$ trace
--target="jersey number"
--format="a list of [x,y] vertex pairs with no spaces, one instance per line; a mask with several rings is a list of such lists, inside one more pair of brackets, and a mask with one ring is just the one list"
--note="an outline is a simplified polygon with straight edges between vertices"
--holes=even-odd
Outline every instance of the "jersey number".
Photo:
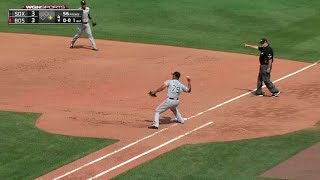
[[180,91],[180,87],[178,87],[175,85],[173,85],[174,89],[173,87],[172,92],[179,93]]

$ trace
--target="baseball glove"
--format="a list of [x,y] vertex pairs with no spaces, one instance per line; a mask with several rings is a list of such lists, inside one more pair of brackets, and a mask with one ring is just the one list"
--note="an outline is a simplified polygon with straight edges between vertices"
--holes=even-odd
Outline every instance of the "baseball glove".
[[96,26],[97,24],[94,20],[92,23],[92,26]]
[[151,91],[150,90],[148,94],[152,97],[157,97],[157,95]]

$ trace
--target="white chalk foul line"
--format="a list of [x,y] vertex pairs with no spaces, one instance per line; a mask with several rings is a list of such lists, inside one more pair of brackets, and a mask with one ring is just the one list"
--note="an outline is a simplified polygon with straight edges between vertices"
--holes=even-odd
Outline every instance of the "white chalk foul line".
[[214,122],[209,122],[205,124],[192,130],[185,133],[164,143],[158,146],[136,156],[130,159],[115,166],[96,175],[95,176],[88,179],[86,180],[91,180],[97,178],[110,172],[118,168],[135,160],[150,153],[167,145],[182,138],[182,137],[186,136],[191,133],[196,131],[209,125],[213,123]]
[[[138,140],[115,151],[114,151],[95,160],[81,166],[58,177],[56,178],[53,179],[56,180],[57,180],[69,175],[86,167],[97,162],[106,158],[110,156],[128,148],[140,142],[149,138],[166,130],[171,127],[175,126],[177,124],[173,124],[167,128],[161,130],[157,132],[145,137]],[[208,108],[208,109],[198,113],[186,119],[189,120],[196,117],[213,110],[224,105],[243,97],[255,91],[256,89],[253,90],[253,91],[245,93],[229,100],[212,107]],[[276,80],[273,82],[275,83],[294,75],[312,67],[318,64],[320,62],[318,61],[314,63],[301,69],[294,72]],[[264,85],[263,88],[265,87]]]
[[[194,130],[188,132],[162,144],[139,155],[134,157],[107,170],[100,173],[95,176],[88,179],[86,180],[91,180],[97,178],[114,170],[120,167],[137,159],[158,149],[179,139],[191,133],[208,125],[212,123],[213,122],[210,122],[206,124],[194,129]],[[224,102],[210,108],[195,115],[188,118],[187,117],[188,120],[201,115],[205,113],[213,110],[224,105],[243,97],[257,90],[255,88],[254,90],[243,94]],[[303,68],[287,75],[276,80],[273,82],[275,83],[292,76],[305,70],[316,65],[320,61],[317,61],[317,62]],[[263,88],[267,87],[264,84]]]
[[318,64],[319,61],[318,61],[314,63],[299,70],[285,76],[274,81],[274,83],[278,82],[289,77],[301,72],[305,70]]
[[[152,134],[142,138],[121,148],[112,152],[101,157],[92,161],[81,166],[60,176],[53,179],[53,180],[57,180],[69,175],[84,168],[93,164],[106,158],[110,156],[126,149],[134,145],[155,135],[167,130],[169,128],[165,128]],[[175,123],[174,125],[176,125]]]
[[[217,105],[210,108],[206,110],[192,116],[188,118],[188,120],[194,118],[203,114],[207,112],[211,111],[215,109],[231,102],[248,95],[256,91],[256,89],[254,89],[254,90],[243,94],[229,100]],[[301,69],[289,74],[274,81],[273,82],[273,83],[277,83],[278,82],[294,75],[301,72],[314,66],[317,65],[319,61],[318,61],[314,63]],[[267,87],[264,84],[263,88]]]

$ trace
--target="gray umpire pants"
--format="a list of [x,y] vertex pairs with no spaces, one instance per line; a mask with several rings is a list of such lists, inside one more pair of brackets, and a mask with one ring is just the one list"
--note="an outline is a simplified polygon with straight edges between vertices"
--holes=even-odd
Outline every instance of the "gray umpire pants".
[[82,36],[83,31],[85,31],[91,43],[92,47],[92,48],[96,49],[97,48],[92,34],[91,28],[89,24],[89,22],[86,24],[81,24],[77,26],[77,33],[73,38],[71,41],[72,45],[74,45],[77,39]]
[[159,127],[159,122],[160,114],[170,109],[176,117],[177,119],[180,123],[184,123],[184,119],[181,115],[178,109],[177,108],[179,104],[179,100],[172,100],[168,98],[160,104],[155,111],[153,126]]
[[257,85],[257,89],[256,93],[262,93],[262,87],[263,81],[264,83],[271,93],[279,92],[278,91],[278,90],[275,86],[270,79],[270,75],[271,71],[270,73],[267,72],[268,66],[269,65],[260,65],[260,68],[258,78]]

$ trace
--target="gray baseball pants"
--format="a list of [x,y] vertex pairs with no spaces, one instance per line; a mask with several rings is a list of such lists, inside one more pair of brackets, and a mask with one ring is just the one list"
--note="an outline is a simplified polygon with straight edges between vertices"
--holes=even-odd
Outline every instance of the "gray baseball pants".
[[91,28],[89,24],[89,23],[85,24],[81,24],[77,26],[77,33],[73,38],[71,41],[71,44],[74,45],[77,39],[82,35],[83,31],[85,31],[91,43],[92,47],[92,48],[96,49],[97,48],[92,34]]
[[270,79],[270,73],[267,72],[268,66],[269,65],[260,65],[260,68],[258,76],[257,86],[257,90],[256,92],[257,94],[262,93],[262,87],[263,81],[264,83],[271,93],[279,92],[278,91],[278,90],[275,86]]
[[176,117],[177,119],[180,123],[184,123],[184,119],[181,115],[178,109],[177,108],[179,104],[179,100],[172,100],[168,98],[160,104],[155,111],[153,126],[159,127],[159,122],[160,114],[170,109]]

